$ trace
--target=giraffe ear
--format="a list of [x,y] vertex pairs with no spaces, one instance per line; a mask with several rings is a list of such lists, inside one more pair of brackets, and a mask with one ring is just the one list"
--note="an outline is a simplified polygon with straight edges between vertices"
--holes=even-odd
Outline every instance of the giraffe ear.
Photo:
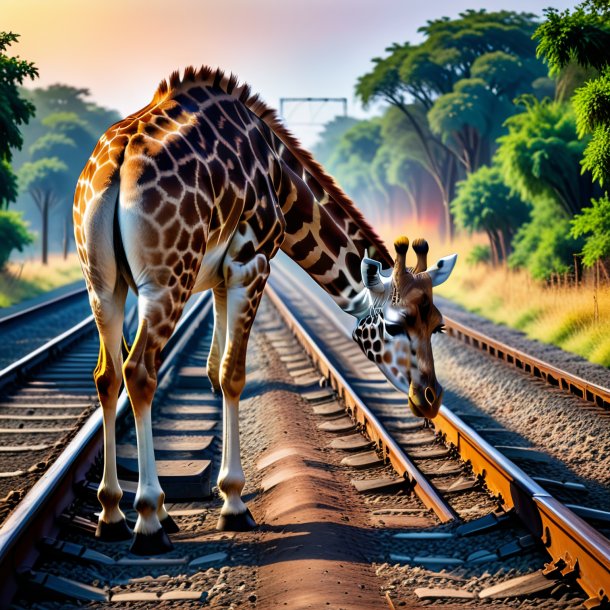
[[442,258],[434,265],[428,268],[425,273],[429,275],[432,281],[432,286],[438,286],[447,280],[451,273],[455,265],[457,258],[457,254],[453,254]]
[[367,257],[363,257],[361,264],[361,273],[364,286],[371,291],[377,293],[382,293],[385,289],[380,275],[381,269],[381,263]]

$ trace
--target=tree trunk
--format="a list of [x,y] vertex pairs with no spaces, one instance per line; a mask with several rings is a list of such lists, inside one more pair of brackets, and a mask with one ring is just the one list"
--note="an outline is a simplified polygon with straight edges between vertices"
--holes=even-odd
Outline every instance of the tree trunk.
[[42,264],[47,266],[48,262],[48,219],[49,213],[50,195],[46,192],[43,196],[41,209],[42,219]]
[[63,248],[63,259],[66,260],[68,256],[69,251],[70,239],[70,216],[66,215],[64,219],[64,223]]
[[486,232],[488,237],[490,246],[491,254],[491,263],[494,268],[498,265],[498,253],[497,248],[494,237],[491,231],[487,230]]

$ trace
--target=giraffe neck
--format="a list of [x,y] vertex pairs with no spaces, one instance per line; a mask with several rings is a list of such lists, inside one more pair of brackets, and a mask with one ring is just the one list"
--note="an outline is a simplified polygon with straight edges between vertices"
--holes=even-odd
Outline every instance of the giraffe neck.
[[282,176],[278,197],[286,223],[285,234],[282,250],[312,277],[314,281],[326,291],[344,311],[358,318],[366,316],[370,309],[368,292],[363,285],[360,268],[363,256],[375,257],[386,267],[391,267],[392,261],[383,243],[354,206],[325,173],[314,176],[317,166],[311,171],[297,160],[288,148],[280,144],[278,148]]

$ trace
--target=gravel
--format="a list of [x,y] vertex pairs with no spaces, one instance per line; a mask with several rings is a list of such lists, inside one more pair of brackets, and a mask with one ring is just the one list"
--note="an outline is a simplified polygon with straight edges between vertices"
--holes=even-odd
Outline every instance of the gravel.
[[518,330],[494,323],[476,314],[467,311],[460,306],[445,298],[435,295],[433,300],[443,314],[462,324],[474,328],[478,331],[558,367],[604,387],[610,388],[610,369],[590,362],[578,355],[563,350],[556,346],[527,338],[525,334]]

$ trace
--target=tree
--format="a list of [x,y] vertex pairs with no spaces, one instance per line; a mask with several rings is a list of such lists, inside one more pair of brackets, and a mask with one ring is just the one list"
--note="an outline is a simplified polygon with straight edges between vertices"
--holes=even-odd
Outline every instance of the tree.
[[496,166],[487,167],[483,166],[468,176],[466,180],[458,183],[458,193],[451,206],[458,227],[468,230],[469,232],[482,231],[486,233],[489,241],[493,265],[506,262],[511,250],[511,243],[515,233],[528,218],[529,208],[504,182],[500,169]]
[[42,221],[42,264],[48,264],[48,243],[49,213],[61,200],[68,186],[70,175],[67,165],[54,156],[50,158],[41,158],[37,161],[25,163],[20,169],[19,178],[22,189],[29,192],[40,213]]
[[509,258],[509,266],[514,267],[526,267],[533,277],[539,279],[549,279],[554,274],[563,274],[569,272],[573,264],[573,255],[581,249],[583,244],[582,240],[576,239],[570,234],[570,216],[552,198],[540,197],[536,201],[532,208],[530,221],[522,225],[515,236],[513,243],[513,252]]
[[27,229],[27,225],[23,220],[20,213],[11,211],[0,210],[0,270],[3,270],[13,249],[15,249],[21,252],[25,246],[30,244],[33,240],[32,234]]
[[22,90],[23,95],[32,103],[36,105],[37,115],[24,130],[24,143],[23,150],[15,155],[15,168],[44,159],[57,159],[67,167],[67,175],[62,192],[54,191],[53,217],[43,221],[42,214],[50,214],[46,206],[41,206],[30,196],[22,198],[19,203],[39,229],[42,239],[47,245],[47,249],[56,241],[63,240],[64,257],[67,254],[72,236],[71,202],[76,182],[100,134],[120,118],[117,112],[102,108],[86,99],[89,94],[89,90],[62,84],[56,84],[45,88],[38,88],[30,91]]
[[588,235],[583,248],[583,263],[590,267],[600,258],[610,256],[610,239],[607,234],[610,224],[610,202],[607,189],[610,176],[610,59],[607,51],[610,46],[610,7],[605,0],[590,0],[580,5],[572,12],[568,10],[561,12],[549,8],[545,13],[546,19],[536,31],[535,36],[539,41],[537,52],[549,65],[551,73],[559,74],[573,64],[596,75],[575,91],[572,99],[578,135],[587,142],[582,159],[583,171],[588,171],[604,190],[603,197],[591,201],[592,206],[584,209],[572,221],[572,236],[577,237]]
[[328,167],[330,171],[353,199],[361,203],[362,207],[371,215],[378,217],[380,213],[379,201],[384,195],[374,177],[371,170],[373,161],[381,143],[381,127],[379,119],[359,121],[341,135],[334,152],[328,162]]
[[[95,140],[86,123],[73,112],[59,112],[49,115],[41,121],[41,126],[46,130],[29,148],[29,161],[22,166],[23,188],[29,191],[41,216],[41,225],[43,262],[47,260],[49,223],[49,212],[62,204],[59,211],[63,225],[63,247],[64,259],[67,255],[72,234],[72,194],[81,171],[95,144]],[[41,188],[41,179],[45,186]]]
[[354,118],[345,116],[338,116],[333,119],[324,125],[323,129],[319,136],[319,138],[313,148],[313,153],[315,157],[322,165],[326,165],[332,156],[338,145],[341,137],[345,132],[356,124],[358,120]]
[[592,201],[592,206],[583,209],[581,214],[575,217],[572,222],[572,236],[578,237],[591,235],[586,240],[582,252],[584,266],[592,267],[599,259],[610,256],[610,201],[607,195],[599,199]]
[[574,113],[568,105],[549,100],[539,101],[531,96],[521,98],[524,111],[509,118],[506,122],[508,133],[498,139],[499,145],[496,157],[500,165],[504,180],[524,201],[533,202],[538,198],[554,199],[569,217],[579,212],[600,190],[593,182],[589,173],[581,173],[579,165],[587,142],[578,138]]
[[[450,204],[458,177],[490,161],[493,140],[511,106],[507,102],[515,92],[535,91],[534,84],[545,75],[541,62],[536,61],[531,36],[537,25],[534,15],[504,11],[488,13],[482,10],[462,12],[458,19],[443,18],[431,21],[419,30],[426,38],[420,45],[396,44],[387,49],[389,56],[373,59],[374,69],[358,79],[356,92],[365,105],[380,99],[400,109],[411,123],[436,183],[442,194],[447,222],[450,228]],[[411,110],[418,105],[429,115],[431,131],[423,129]]]
[[[373,162],[372,171],[377,181],[388,192],[391,206],[399,206],[403,208],[406,201],[408,208],[408,215],[414,220],[419,222],[428,218],[432,220],[431,224],[441,227],[440,234],[445,231],[442,196],[431,174],[427,159],[419,145],[418,138],[409,121],[401,111],[393,106],[388,107],[381,120],[381,137],[382,143]],[[427,130],[426,115],[418,109],[413,109],[413,113],[422,124],[422,129]],[[391,212],[397,213],[402,210],[392,207]]]
[[8,57],[5,52],[11,44],[18,41],[19,35],[9,32],[0,32],[0,206],[8,207],[9,203],[16,200],[17,196],[16,181],[10,165],[12,158],[12,149],[20,149],[23,143],[20,126],[27,123],[34,114],[35,110],[34,106],[20,95],[19,87],[27,77],[33,79],[38,76],[38,71],[34,64],[18,58]]

